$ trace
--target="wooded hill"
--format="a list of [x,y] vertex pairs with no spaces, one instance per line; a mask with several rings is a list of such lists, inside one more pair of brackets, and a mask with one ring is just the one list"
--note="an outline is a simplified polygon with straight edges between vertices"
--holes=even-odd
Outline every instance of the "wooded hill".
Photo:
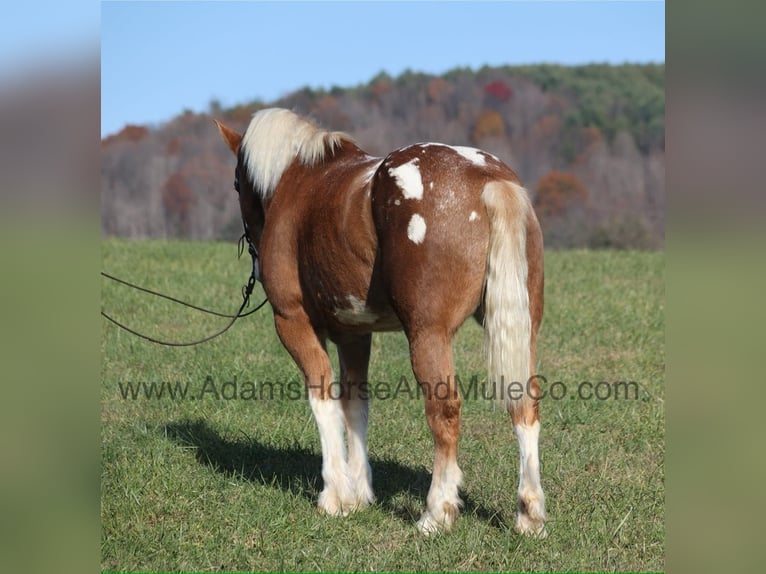
[[515,169],[534,200],[549,247],[661,248],[664,242],[665,174],[664,129],[664,64],[621,65],[486,67],[476,71],[460,67],[441,76],[406,72],[395,78],[382,72],[366,84],[348,88],[300,89],[274,102],[253,101],[226,110],[213,100],[207,113],[184,112],[160,126],[126,126],[120,132],[102,140],[102,233],[108,236],[207,239],[236,239],[242,228],[233,182],[234,159],[219,137],[212,119],[218,119],[243,132],[253,112],[268,106],[286,107],[309,116],[325,128],[349,132],[368,153],[383,156],[397,147],[429,140],[481,148],[495,154]]

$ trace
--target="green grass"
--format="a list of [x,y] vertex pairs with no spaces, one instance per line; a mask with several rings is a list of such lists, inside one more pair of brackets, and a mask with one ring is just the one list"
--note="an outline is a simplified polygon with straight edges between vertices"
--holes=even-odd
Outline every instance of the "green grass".
[[[242,393],[247,383],[300,381],[299,372],[275,336],[270,308],[238,323],[226,335],[196,348],[166,348],[144,342],[102,321],[101,437],[102,441],[102,568],[108,570],[204,571],[221,570],[334,570],[655,571],[664,569],[664,254],[657,253],[575,251],[546,253],[546,309],[539,345],[539,371],[552,383],[560,380],[570,391],[564,400],[542,400],[541,463],[549,517],[547,540],[520,538],[512,529],[518,473],[517,448],[508,418],[489,401],[466,399],[459,459],[465,475],[465,509],[451,533],[425,539],[414,528],[429,486],[432,444],[420,400],[404,397],[371,400],[369,445],[377,503],[369,509],[342,519],[320,515],[314,504],[321,488],[319,439],[306,400],[217,400],[209,393],[197,400],[122,399],[119,383],[188,382],[189,395],[199,394],[209,376],[221,392],[223,383],[236,381]],[[236,311],[249,262],[235,259],[236,247],[230,244],[108,241],[103,244],[103,270],[201,305]],[[140,330],[170,339],[188,340],[210,333],[225,322],[104,281],[102,308]],[[413,383],[404,335],[393,333],[373,337],[370,382]],[[464,383],[485,374],[480,328],[471,321],[460,330],[455,343],[456,368]],[[580,381],[639,382],[639,400],[582,400],[570,398]]]

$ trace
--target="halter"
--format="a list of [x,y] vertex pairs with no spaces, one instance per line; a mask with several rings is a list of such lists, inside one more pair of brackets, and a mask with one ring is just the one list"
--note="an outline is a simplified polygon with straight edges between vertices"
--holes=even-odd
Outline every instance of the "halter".
[[246,221],[243,218],[244,232],[238,241],[238,258],[240,258],[244,251],[244,243],[247,242],[248,248],[248,252],[251,257],[252,265],[251,275],[248,281],[248,285],[242,289],[249,289],[248,294],[252,292],[255,281],[260,278],[259,257],[258,253],[250,237],[250,229]]

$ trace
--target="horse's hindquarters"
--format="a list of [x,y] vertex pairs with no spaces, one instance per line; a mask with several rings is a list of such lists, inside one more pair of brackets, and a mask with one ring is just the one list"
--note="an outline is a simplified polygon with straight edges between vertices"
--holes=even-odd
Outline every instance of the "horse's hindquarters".
[[388,157],[376,174],[372,188],[372,214],[378,238],[381,274],[387,294],[406,329],[408,324],[438,324],[453,332],[479,305],[485,276],[489,231],[487,212],[481,200],[482,189],[487,179],[487,170],[482,170],[446,146],[428,145],[407,148]]

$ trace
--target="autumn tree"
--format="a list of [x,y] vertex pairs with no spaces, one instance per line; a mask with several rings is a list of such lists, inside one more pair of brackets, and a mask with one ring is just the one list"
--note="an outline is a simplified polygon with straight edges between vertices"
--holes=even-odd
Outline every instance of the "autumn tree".
[[191,208],[194,202],[194,197],[183,175],[178,172],[174,172],[167,180],[163,186],[162,191],[163,206],[165,210],[168,227],[176,230],[181,236],[186,237],[189,233],[190,214]]
[[537,192],[534,202],[534,206],[537,213],[541,218],[549,218],[561,215],[571,208],[576,205],[582,205],[587,201],[588,191],[584,185],[574,174],[556,171],[552,171],[541,178],[537,186]]
[[484,110],[477,120],[472,132],[472,140],[476,145],[483,139],[488,138],[505,136],[505,125],[502,117],[497,111],[491,110]]
[[513,96],[513,90],[507,83],[501,80],[496,80],[487,84],[484,88],[484,93],[497,101],[504,102],[508,101]]
[[346,131],[354,128],[349,118],[340,104],[338,98],[330,94],[326,94],[317,98],[314,104],[310,110],[310,115],[325,125],[333,126],[334,130]]
[[446,80],[440,77],[434,77],[428,82],[427,91],[428,99],[430,103],[441,103],[449,93],[451,86]]
[[116,134],[108,136],[102,140],[102,145],[104,146],[121,141],[126,141],[135,143],[139,142],[149,135],[149,130],[145,126],[128,124],[124,127]]

